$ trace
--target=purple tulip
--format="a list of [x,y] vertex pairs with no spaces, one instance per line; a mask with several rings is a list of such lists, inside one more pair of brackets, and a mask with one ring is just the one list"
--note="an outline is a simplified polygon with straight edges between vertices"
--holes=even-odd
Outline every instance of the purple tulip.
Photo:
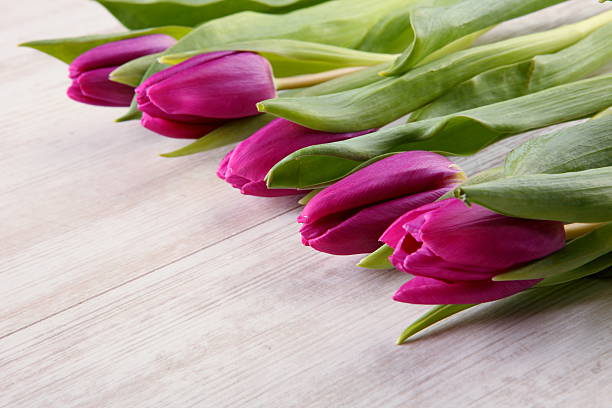
[[143,126],[164,136],[182,138],[199,138],[218,126],[229,120],[259,114],[255,103],[275,97],[276,92],[270,64],[266,59],[257,54],[249,52],[221,51],[199,55],[153,75],[136,88],[138,107],[143,113]]
[[441,155],[424,151],[410,151],[391,156],[374,163],[350,175],[318,193],[306,206],[297,220],[304,224],[300,230],[303,243],[317,250],[333,254],[344,255],[372,252],[380,246],[379,237],[396,218],[408,211],[434,201],[456,186],[462,178],[463,174],[451,161]]
[[73,81],[67,93],[71,99],[87,104],[103,106],[129,106],[134,95],[134,87],[114,82],[109,79],[109,74],[119,66],[134,59],[147,55],[161,52],[176,43],[175,39],[162,33],[116,41],[98,46],[80,55],[69,65],[69,76]]
[[397,269],[417,276],[402,286],[393,297],[397,301],[420,304],[466,304],[486,302],[512,295],[535,285],[539,280],[501,282],[490,281],[494,276],[550,254],[562,248],[566,239],[562,222],[514,218],[498,214],[478,205],[468,207],[460,200],[454,198],[428,204],[407,213],[396,220],[382,235],[381,240],[395,249],[390,259]]
[[217,173],[218,176],[240,190],[242,194],[266,197],[274,197],[304,193],[304,190],[286,189],[268,189],[264,179],[269,170],[279,161],[288,155],[302,148],[313,145],[344,140],[365,134],[372,131],[364,131],[353,133],[342,133],[338,134],[321,132],[309,129],[284,119],[279,118],[274,120],[240,143],[231,151],[227,154],[221,163]]

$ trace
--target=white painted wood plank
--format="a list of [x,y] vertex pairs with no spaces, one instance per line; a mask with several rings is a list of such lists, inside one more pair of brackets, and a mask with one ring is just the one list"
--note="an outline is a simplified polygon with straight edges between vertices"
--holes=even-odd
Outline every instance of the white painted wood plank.
[[479,308],[423,335],[412,343],[399,348],[392,343],[403,327],[426,308],[389,301],[392,293],[406,278],[402,273],[359,270],[352,266],[357,257],[333,257],[296,246],[294,214],[286,214],[246,232],[5,338],[0,344],[0,369],[5,380],[0,385],[0,401],[7,406],[43,407],[50,402],[62,407],[139,406],[186,407],[190,406],[317,407],[428,406],[574,407],[577,401],[604,408],[612,393],[609,336],[612,330],[609,312],[612,305],[612,281],[588,281],[563,290],[556,288],[542,291],[537,301],[527,294]]

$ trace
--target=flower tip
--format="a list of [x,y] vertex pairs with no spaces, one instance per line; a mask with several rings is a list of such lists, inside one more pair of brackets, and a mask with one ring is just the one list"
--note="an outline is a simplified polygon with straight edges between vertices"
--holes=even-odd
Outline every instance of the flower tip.
[[264,102],[260,102],[256,104],[256,107],[259,112],[266,112],[266,109],[264,104],[262,103]]

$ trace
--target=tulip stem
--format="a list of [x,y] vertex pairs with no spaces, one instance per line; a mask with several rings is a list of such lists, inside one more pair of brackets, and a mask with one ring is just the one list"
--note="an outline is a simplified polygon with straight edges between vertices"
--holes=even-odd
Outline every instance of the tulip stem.
[[291,77],[279,78],[275,78],[275,82],[277,90],[281,90],[301,88],[311,86],[353,73],[367,68],[368,67],[350,67],[331,70],[318,73],[293,76]]
[[568,224],[564,226],[565,230],[565,234],[566,240],[571,240],[577,238],[590,232],[600,227],[606,223],[574,223],[572,224]]

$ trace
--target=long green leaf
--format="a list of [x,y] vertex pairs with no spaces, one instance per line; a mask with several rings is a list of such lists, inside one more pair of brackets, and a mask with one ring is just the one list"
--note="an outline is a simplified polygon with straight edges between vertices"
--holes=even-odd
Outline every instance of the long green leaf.
[[271,54],[285,57],[300,61],[314,61],[335,66],[372,66],[392,61],[395,56],[391,54],[379,53],[363,51],[342,47],[305,41],[285,39],[263,39],[259,40],[248,41],[218,45],[198,50],[183,53],[167,55],[160,58],[160,62],[170,65],[175,65],[196,55],[216,51],[230,50],[251,51],[260,53],[264,55]]
[[554,253],[547,257],[523,267],[494,277],[494,281],[524,280],[548,278],[552,278],[547,283],[553,282],[555,278],[566,276],[565,274],[569,272],[585,265],[603,256],[612,251],[612,224],[607,224],[569,242],[564,248]]
[[199,50],[164,56],[159,59],[162,64],[174,65],[196,55],[216,51],[230,50],[251,51],[256,52],[268,59],[272,66],[276,78],[318,72],[347,67],[373,66],[392,61],[397,55],[363,51],[342,47],[305,41],[282,39],[262,39],[258,40],[226,44],[214,46]]
[[524,15],[564,1],[564,0],[466,0],[447,7],[436,7],[419,9],[410,16],[410,27],[414,38],[412,42],[385,75],[401,75],[417,65],[423,58],[440,48],[459,38],[474,32],[510,19]]
[[283,13],[321,3],[328,0],[146,0],[95,0],[103,6],[125,26],[132,29],[153,27],[165,24],[174,24],[190,26],[195,26],[207,21],[244,11],[255,11],[265,13]]
[[432,307],[431,309],[410,325],[404,331],[399,337],[396,343],[399,345],[405,343],[408,338],[438,322],[460,312],[478,305],[476,304],[467,304],[465,305],[440,305]]
[[361,88],[324,96],[269,99],[258,104],[259,110],[279,116],[313,129],[335,132],[355,131],[379,127],[391,122],[433,100],[454,86],[482,72],[501,66],[516,63],[540,54],[558,51],[578,41],[593,31],[612,21],[612,10],[578,23],[543,32],[515,38],[458,52],[418,67],[400,77],[389,78]]
[[118,33],[85,36],[33,41],[20,44],[20,46],[33,48],[52,56],[66,63],[70,63],[81,54],[93,48],[110,42],[152,34],[167,34],[177,39],[181,39],[191,31],[191,28],[179,26],[163,26],[149,29],[130,31]]
[[461,186],[456,191],[456,195],[469,203],[476,203],[502,214],[521,218],[554,220],[572,223],[577,222],[591,223],[598,222],[604,222],[612,220],[612,166],[603,168],[558,174],[543,174],[514,176],[474,185]]
[[[365,50],[378,49],[382,47],[381,52],[400,53],[414,41],[414,31],[412,30],[411,19],[415,13],[415,9],[407,8],[389,14],[377,22],[369,31],[358,48]],[[463,0],[435,0],[427,4],[423,4],[424,7],[447,7],[462,1]],[[388,70],[390,66],[384,70]]]
[[604,271],[612,266],[612,252],[608,252],[607,254],[593,260],[577,268],[567,272],[561,273],[557,273],[545,279],[536,286],[540,287],[557,285],[576,280],[599,273],[600,272]]
[[462,83],[429,104],[412,113],[410,121],[423,120],[502,101],[521,96],[582,78],[595,71],[612,60],[612,22],[595,31],[591,34],[575,44],[556,53],[536,56],[530,60],[484,72]]
[[577,125],[531,139],[521,145],[507,155],[504,165],[504,176],[512,176],[530,174],[561,173],[579,171],[602,167],[612,166],[612,116],[605,116],[600,118],[587,121]]
[[415,122],[383,130],[348,140],[307,147],[288,156],[274,166],[268,176],[269,187],[278,188],[312,188],[329,183],[345,176],[362,163],[388,153],[412,150],[428,150],[460,155],[471,154],[500,139],[517,133],[583,117],[598,111],[612,103],[612,73],[552,88],[518,98],[438,118]]

